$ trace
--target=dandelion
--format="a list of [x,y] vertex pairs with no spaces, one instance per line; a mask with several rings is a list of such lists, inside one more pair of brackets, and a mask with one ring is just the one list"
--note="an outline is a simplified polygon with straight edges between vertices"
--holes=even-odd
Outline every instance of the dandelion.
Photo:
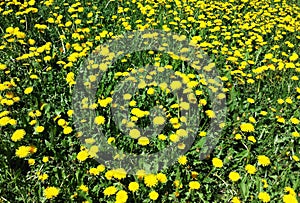
[[289,97],[287,98],[286,98],[285,102],[289,104],[292,104],[293,102],[291,98]]
[[277,120],[277,122],[281,123],[285,123],[285,119],[284,118],[280,116],[276,116]]
[[113,137],[109,137],[107,141],[108,144],[112,144],[110,143],[115,142],[115,138]]
[[125,169],[121,168],[120,168],[113,170],[113,177],[119,180],[126,178],[126,173]]
[[154,88],[150,88],[147,90],[147,94],[152,95],[155,93],[155,89]]
[[139,188],[139,184],[136,182],[133,182],[129,183],[128,189],[133,192],[136,192]]
[[70,126],[66,126],[65,128],[64,126],[63,133],[66,134],[70,134],[73,130]]
[[143,145],[141,146],[145,146],[149,144],[150,142],[148,138],[143,136],[144,137],[140,137],[138,140],[138,144]]
[[286,193],[287,191],[290,195],[295,196],[297,195],[293,188],[289,187],[285,187],[284,189]]
[[106,188],[103,192],[105,196],[109,196],[114,195],[117,191],[117,190],[115,186],[110,186]]
[[244,132],[254,132],[254,126],[250,123],[243,123],[240,125],[240,129]]
[[66,123],[67,122],[63,119],[59,119],[58,122],[59,127],[60,126],[64,126]]
[[283,202],[286,203],[298,203],[298,201],[296,197],[297,196],[295,196],[288,194],[289,195],[284,195],[283,198]]
[[249,117],[249,121],[252,123],[255,123],[256,121],[254,117]]
[[270,197],[268,193],[264,192],[260,192],[258,196],[258,197],[261,201],[265,203],[270,202]]
[[117,192],[116,195],[116,202],[119,203],[125,203],[127,201],[128,197],[127,192],[123,190],[121,190]]
[[28,87],[24,90],[24,94],[26,94],[26,95],[31,93],[33,91],[33,87]]
[[159,194],[155,191],[151,191],[149,194],[149,198],[152,200],[157,200],[157,199],[159,196]]
[[31,147],[27,146],[21,146],[16,150],[15,155],[20,158],[24,158],[28,156],[29,155],[31,151]]
[[264,116],[266,116],[268,113],[265,111],[261,111],[260,114]]
[[180,81],[173,81],[170,85],[170,86],[173,91],[181,88],[182,84]]
[[24,139],[23,138],[26,134],[25,130],[23,129],[19,129],[17,130],[13,133],[13,134],[11,138],[12,141],[16,142],[22,140],[20,139]]
[[186,130],[184,129],[179,129],[176,131],[176,135],[178,135],[180,137],[186,137],[188,134]]
[[166,175],[162,173],[158,173],[156,176],[158,181],[160,181],[162,183],[166,183],[167,181],[167,176]]
[[144,178],[144,182],[147,187],[153,187],[157,185],[158,181],[156,175],[152,174],[148,174],[150,175],[146,175]]
[[248,164],[245,166],[245,171],[246,169],[247,173],[251,174],[255,174],[257,170],[256,170],[255,166],[251,165],[252,164]]
[[87,186],[82,184],[81,186],[80,184],[79,190],[83,191],[83,192],[87,193],[89,189],[88,188]]
[[0,70],[5,70],[7,67],[5,64],[0,64]]
[[239,197],[233,197],[231,201],[233,203],[241,203],[241,201],[237,198]]
[[290,121],[294,124],[296,125],[300,123],[299,119],[295,118],[291,118]]
[[72,117],[73,113],[74,115],[74,110],[68,110],[67,113],[68,116],[71,117]]
[[175,143],[176,142],[178,142],[180,138],[177,134],[171,134],[169,137],[170,140]]
[[256,140],[254,136],[248,136],[248,140],[254,143],[256,143]]
[[239,173],[238,173],[234,171],[232,172],[230,172],[229,177],[230,180],[234,182],[238,181],[240,178],[240,177]]
[[214,112],[212,110],[209,110],[205,111],[206,115],[210,118],[215,118],[216,117]]
[[84,151],[80,151],[77,155],[77,159],[82,162],[83,161],[84,161],[88,158],[89,154],[87,150],[82,150]]
[[251,98],[248,98],[247,101],[252,104],[256,101],[255,100]]
[[136,172],[136,176],[140,179],[144,178],[146,175],[146,171],[144,170],[139,170]]
[[166,122],[165,121],[164,117],[160,116],[158,116],[153,119],[153,123],[156,125],[162,125]]
[[222,168],[223,167],[223,163],[221,159],[217,158],[213,158],[212,160],[212,164],[213,162],[214,167],[218,168]]
[[44,195],[47,199],[51,199],[56,197],[56,195],[57,197],[59,193],[59,189],[55,187],[47,187],[44,191]]
[[300,133],[295,131],[296,132],[293,132],[291,133],[293,137],[297,138],[300,137]]
[[38,179],[42,181],[42,182],[48,179],[48,175],[44,173],[45,174],[38,174]]
[[182,165],[186,165],[187,161],[187,160],[186,156],[183,155],[178,158],[178,162]]
[[127,93],[128,94],[124,94],[123,97],[124,100],[130,100],[132,97],[132,95]]
[[36,132],[40,133],[44,131],[44,127],[42,126],[37,126],[35,130]]
[[271,163],[269,158],[267,156],[263,155],[260,155],[256,158],[258,159],[258,163],[263,166],[267,166],[271,164],[269,163]]
[[89,171],[89,173],[96,176],[97,174],[98,176],[100,172],[96,169],[98,168],[90,168]]
[[283,99],[279,99],[277,100],[278,104],[283,104],[285,101]]
[[141,135],[140,136],[140,131],[137,129],[132,129],[131,131],[130,129],[129,135],[131,138],[136,139],[140,137]]
[[298,60],[299,57],[297,53],[294,52],[289,58],[289,60],[293,62],[294,61]]
[[300,160],[298,156],[294,155],[293,154],[292,159],[297,162]]
[[167,139],[167,138],[168,137],[163,134],[159,134],[158,137],[158,139],[163,141]]
[[200,188],[200,183],[197,181],[193,181],[189,182],[189,188],[192,190],[196,190]]
[[105,123],[105,118],[102,116],[97,116],[96,118],[95,116],[94,123],[97,125],[101,125]]
[[35,160],[33,159],[29,159],[28,162],[29,165],[31,166],[35,164]]
[[264,179],[261,180],[264,185],[262,186],[265,188],[269,187],[268,186],[268,184],[266,180]]

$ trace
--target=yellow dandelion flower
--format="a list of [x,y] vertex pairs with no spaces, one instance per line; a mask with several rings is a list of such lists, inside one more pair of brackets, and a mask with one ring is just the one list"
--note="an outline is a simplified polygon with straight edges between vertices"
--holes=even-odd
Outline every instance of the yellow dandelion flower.
[[106,188],[103,192],[105,196],[109,196],[114,195],[117,191],[117,190],[115,186],[110,186]]
[[298,156],[294,155],[293,154],[292,159],[297,162],[300,160]]
[[25,130],[23,129],[20,129],[16,130],[13,134],[11,138],[12,141],[16,142],[22,139],[23,139],[23,138],[26,134]]
[[256,101],[255,100],[251,98],[248,98],[247,101],[252,104]]
[[144,146],[148,145],[150,142],[148,138],[144,136],[140,137],[138,140],[138,144]]
[[182,165],[186,165],[187,161],[187,160],[186,156],[183,155],[178,158],[178,162]]
[[211,118],[215,118],[216,117],[215,113],[211,110],[206,110],[205,112],[208,117]]
[[258,159],[258,163],[263,166],[267,166],[271,164],[270,160],[267,156],[263,155],[260,155],[256,158]]
[[128,189],[133,192],[134,192],[138,190],[139,188],[139,184],[136,182],[131,182],[130,184],[129,182]]
[[153,119],[153,123],[156,125],[163,125],[165,122],[165,118],[161,116],[157,116]]
[[213,158],[212,160],[212,164],[213,162],[214,167],[218,168],[222,168],[223,167],[223,163],[221,159],[217,158]]
[[241,201],[237,198],[239,197],[233,197],[231,201],[233,203],[241,203]]
[[180,81],[173,81],[170,85],[170,86],[173,91],[181,88],[182,84]]
[[258,197],[261,201],[265,203],[270,202],[270,197],[268,193],[264,192],[260,192],[258,196]]
[[240,178],[240,177],[239,173],[238,173],[234,171],[232,172],[230,172],[229,177],[230,180],[234,182],[238,181]]
[[15,155],[20,158],[24,158],[28,156],[29,155],[31,151],[31,147],[27,146],[21,146],[16,150]]
[[132,129],[131,131],[130,129],[129,135],[131,138],[136,139],[140,137],[141,135],[140,136],[140,131],[137,129]]
[[44,127],[42,126],[37,126],[35,130],[36,132],[40,133],[44,131]]
[[297,138],[300,137],[300,133],[296,131],[294,132],[292,132],[292,136]]
[[97,116],[96,118],[95,116],[94,122],[95,124],[100,125],[104,124],[105,122],[105,118],[102,116]]
[[253,132],[254,130],[254,126],[250,123],[243,123],[240,125],[240,129],[244,132]]
[[193,190],[196,190],[200,188],[200,183],[197,181],[193,181],[189,182],[189,188]]
[[164,183],[168,182],[167,181],[167,176],[166,175],[162,173],[158,173],[156,176],[159,182]]
[[57,197],[59,193],[59,189],[55,187],[47,187],[44,191],[44,195],[47,199],[51,199],[56,197],[56,195]]
[[251,174],[255,174],[256,170],[257,171],[255,166],[251,165],[252,164],[248,164],[245,166],[245,171],[246,169],[247,173]]
[[176,142],[178,142],[180,138],[177,134],[171,134],[169,137],[170,140],[175,143]]
[[66,134],[70,134],[73,130],[70,126],[66,126],[65,128],[64,126],[63,133]]
[[300,120],[296,118],[291,118],[290,121],[294,124],[296,125],[300,123]]
[[33,87],[28,87],[24,90],[24,94],[29,94],[33,91]]
[[157,200],[159,196],[159,194],[155,191],[151,191],[149,194],[149,198],[152,200]]
[[125,170],[126,169],[120,168],[112,170],[113,172],[113,177],[119,180],[126,178],[126,174],[127,174]]
[[158,181],[156,175],[152,174],[149,174],[144,177],[144,182],[147,187],[153,187],[157,185]]
[[288,194],[289,195],[284,195],[283,198],[283,202],[286,203],[298,203],[298,201],[296,197],[297,196],[295,196]]
[[84,161],[88,158],[89,154],[87,150],[82,150],[84,151],[80,151],[77,155],[77,159],[80,161]]
[[254,136],[248,136],[248,140],[254,143],[256,143],[256,140]]
[[80,184],[79,190],[83,191],[83,192],[87,193],[89,189],[88,188],[87,186],[82,184],[81,186]]
[[33,159],[28,159],[28,164],[31,166],[35,164],[35,160]]
[[47,163],[49,161],[49,157],[48,156],[44,156],[42,160],[42,162]]
[[125,190],[121,190],[117,192],[116,195],[116,202],[119,203],[125,203],[127,201],[128,197],[127,192]]

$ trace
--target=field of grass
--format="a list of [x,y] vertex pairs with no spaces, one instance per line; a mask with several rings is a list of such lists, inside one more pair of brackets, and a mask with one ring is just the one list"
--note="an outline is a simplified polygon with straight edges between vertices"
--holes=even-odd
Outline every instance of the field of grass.
[[119,203],[130,202],[190,202],[218,203],[223,202],[271,202],[297,203],[300,199],[300,3],[295,0],[126,0],[60,0],[34,1],[2,0],[0,6],[0,202],[114,202]]

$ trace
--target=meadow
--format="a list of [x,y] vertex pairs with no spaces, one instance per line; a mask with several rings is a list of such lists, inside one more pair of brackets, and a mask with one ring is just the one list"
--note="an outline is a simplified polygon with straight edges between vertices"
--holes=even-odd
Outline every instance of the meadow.
[[121,203],[178,202],[233,203],[252,202],[297,203],[300,199],[300,42],[300,2],[296,0],[178,0],[105,0],[101,1],[77,0],[55,0],[34,1],[3,0],[0,4],[0,202],[110,202]]

